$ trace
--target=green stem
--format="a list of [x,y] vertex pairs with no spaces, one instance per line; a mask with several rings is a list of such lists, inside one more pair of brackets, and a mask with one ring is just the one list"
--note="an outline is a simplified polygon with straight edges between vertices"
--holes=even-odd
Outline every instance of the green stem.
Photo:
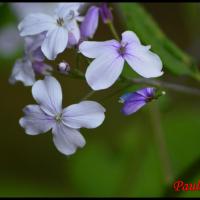
[[[117,81],[124,81],[128,83],[144,84],[149,86],[153,86],[155,87],[167,89],[182,93],[193,95],[200,96],[200,89],[198,88],[191,87],[177,84],[175,83],[170,83],[165,81],[161,81],[152,79],[138,78],[134,78],[121,76],[119,80]],[[71,77],[74,78],[84,79],[85,81],[85,74],[81,71],[80,70],[75,68],[76,69],[71,70],[70,73]]]
[[120,39],[114,25],[113,25],[112,21],[109,21],[107,24],[110,29],[110,30],[115,38],[116,40],[120,41]]
[[91,90],[89,93],[84,96],[81,100],[82,101],[89,99],[95,92],[94,90]]
[[157,104],[153,102],[152,103],[150,107],[150,112],[151,120],[153,128],[154,138],[155,136],[155,143],[157,146],[160,157],[161,162],[163,171],[164,171],[165,180],[167,185],[170,183],[173,177],[172,172],[172,168],[169,156],[166,145],[165,141],[164,134],[161,123],[161,118],[159,109]]
[[161,81],[152,79],[138,78],[122,77],[123,80],[129,81],[133,83],[140,84],[144,84],[160,88],[170,89],[171,90],[182,93],[193,95],[200,96],[200,89],[192,87],[181,85],[174,83],[170,83],[165,81]]

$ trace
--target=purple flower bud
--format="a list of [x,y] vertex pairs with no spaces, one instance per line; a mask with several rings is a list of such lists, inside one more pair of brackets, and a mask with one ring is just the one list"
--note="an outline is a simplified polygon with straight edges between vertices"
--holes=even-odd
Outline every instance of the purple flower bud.
[[109,7],[108,9],[107,3],[103,3],[101,7],[100,6],[100,11],[101,17],[104,23],[108,23],[108,22],[113,20],[113,16],[111,11]]
[[59,63],[58,68],[59,72],[63,74],[67,74],[65,75],[69,74],[70,68],[69,64],[68,63],[63,61],[64,62]]
[[126,94],[121,97],[120,98],[120,102],[124,103],[124,105],[122,109],[122,113],[125,115],[129,115],[134,113],[136,112],[145,105],[149,102],[158,97],[156,94],[156,89],[154,88],[150,88],[144,88],[135,92]]
[[99,15],[99,8],[95,6],[93,6],[89,8],[83,22],[82,22],[80,27],[81,35],[84,38],[92,38],[96,31],[98,25]]

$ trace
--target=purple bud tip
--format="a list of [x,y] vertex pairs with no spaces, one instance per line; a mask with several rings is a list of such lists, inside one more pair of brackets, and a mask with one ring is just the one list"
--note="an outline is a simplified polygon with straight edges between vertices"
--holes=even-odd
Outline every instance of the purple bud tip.
[[113,16],[111,10],[108,6],[107,3],[103,3],[100,7],[100,14],[102,19],[104,23],[108,23],[108,22],[113,20]]
[[64,61],[62,62],[60,62],[58,66],[58,71],[63,74],[68,74],[70,70],[70,67],[68,63]]
[[132,93],[127,93],[120,97],[121,102],[125,104],[124,105],[122,109],[122,113],[125,115],[129,115],[134,113],[136,112],[144,106],[149,102],[155,99],[155,93],[156,89],[154,88],[148,87],[150,88],[144,88]]

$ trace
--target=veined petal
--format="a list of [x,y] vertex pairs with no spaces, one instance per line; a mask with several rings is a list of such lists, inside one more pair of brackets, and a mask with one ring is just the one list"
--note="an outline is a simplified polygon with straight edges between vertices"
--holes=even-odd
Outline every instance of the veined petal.
[[121,56],[116,53],[111,53],[113,54],[108,54],[101,56],[97,58],[93,61],[91,63],[88,67],[86,73],[86,79],[90,87],[94,90],[99,90],[108,88],[112,85],[113,85],[120,75],[123,69],[124,61],[124,60]]
[[41,52],[41,46],[43,41],[44,41],[46,33],[44,31],[43,33],[32,36],[28,36],[24,38],[25,42],[25,53],[27,54],[31,54],[35,52],[36,50],[37,52],[39,48]]
[[62,153],[66,155],[70,155],[76,152],[76,150],[79,146],[80,148],[83,147],[85,144],[85,140],[84,138],[78,130],[70,128],[61,123],[55,126],[52,132],[53,132],[53,141],[57,149]]
[[129,101],[125,102],[124,107],[123,105],[122,111],[124,115],[129,115],[135,113],[137,111],[147,103],[143,100],[132,100],[134,101]]
[[105,118],[104,111],[105,113],[105,108],[98,103],[93,101],[82,101],[82,102],[70,106],[64,109],[63,112],[62,119],[64,124],[69,127],[77,129],[82,128],[95,128],[102,124]]
[[67,25],[67,29],[69,33],[73,36],[73,39],[74,41],[70,43],[73,44],[71,43],[76,44],[79,42],[80,36],[80,32],[79,27],[76,21],[77,20],[74,20],[70,21],[71,22]]
[[39,104],[43,111],[49,115],[54,116],[57,114],[61,113],[62,109],[62,92],[61,87],[59,83],[54,77],[50,76],[46,76],[44,80],[39,80],[36,82],[35,83],[32,88],[32,94],[37,103]]
[[80,28],[81,32],[81,36],[84,38],[92,38],[95,33],[98,26],[99,16],[99,8],[95,6],[91,6],[87,12],[86,16],[85,16],[84,20],[81,24]]
[[[133,53],[133,51],[127,51],[125,55],[124,54],[124,58],[128,63],[134,71],[135,71],[142,76],[146,78],[150,78],[157,77],[161,76],[163,74],[162,67],[162,62],[160,58],[157,54],[153,53],[147,49],[149,48],[147,47],[136,47]],[[138,48],[138,52],[137,50]],[[142,49],[144,50],[141,50]]]
[[140,40],[139,39],[135,33],[131,31],[126,31],[122,33],[122,43],[127,44],[132,44],[133,43],[140,44]]
[[142,107],[148,102],[152,101],[154,99],[155,93],[155,88],[149,87],[147,88],[143,88],[132,93],[128,93],[124,95],[120,98],[124,104],[122,111],[125,115],[129,115],[136,112],[137,111]]
[[17,60],[13,68],[12,73],[9,79],[9,81],[12,85],[13,84],[17,81],[21,81],[25,86],[32,86],[35,81],[35,75],[34,70],[33,70],[31,61],[27,59],[21,59]]
[[39,13],[36,14],[31,14],[24,18],[24,19],[18,26],[18,28],[20,32],[20,36],[25,36],[38,34],[42,32],[50,30],[56,27],[56,21],[51,16]]
[[43,62],[34,62],[32,66],[36,74],[43,75],[50,75],[52,70],[54,69],[49,65]]
[[96,58],[104,54],[110,55],[109,54],[112,52],[117,52],[117,50],[120,46],[120,43],[118,41],[114,40],[107,40],[109,41],[101,42],[85,41],[81,43],[79,47],[79,51],[85,56],[89,58]]
[[25,128],[27,134],[31,135],[35,135],[49,131],[55,124],[55,123],[54,119],[50,116],[46,115],[41,109],[40,106],[36,105],[27,105],[23,110],[23,111],[25,114],[25,116],[19,120],[20,125],[24,128]]
[[44,41],[42,45],[42,51],[46,57],[50,60],[54,60],[57,56],[60,53],[64,51],[67,46],[68,40],[68,32],[65,28],[61,27],[57,27],[57,28],[52,30],[48,32]]

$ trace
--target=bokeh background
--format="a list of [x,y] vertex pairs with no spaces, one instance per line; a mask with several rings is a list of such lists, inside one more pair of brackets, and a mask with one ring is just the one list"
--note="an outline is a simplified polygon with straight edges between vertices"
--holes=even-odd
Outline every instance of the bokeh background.
[[[86,139],[87,143],[83,149],[79,149],[74,155],[67,157],[59,153],[53,145],[51,132],[35,136],[26,135],[24,131],[19,125],[19,118],[23,115],[22,111],[23,107],[34,102],[30,87],[25,87],[20,83],[11,86],[8,81],[15,59],[23,56],[23,40],[18,36],[17,25],[24,16],[31,12],[50,12],[55,5],[42,3],[0,3],[0,10],[0,127],[0,197],[7,197],[39,197],[73,196],[86,197],[111,197],[115,196],[134,197],[154,197],[169,196],[196,197],[200,196],[200,191],[173,193],[173,183],[179,179],[189,183],[197,183],[200,178],[200,97],[166,90],[167,94],[156,101],[143,108],[137,113],[128,117],[122,115],[120,111],[122,106],[118,100],[123,91],[114,94],[119,85],[116,85],[107,90],[96,93],[91,99],[98,101],[107,108],[105,121],[99,128],[91,130],[81,130]],[[200,61],[200,3],[144,3],[140,4],[153,18],[165,35],[181,49],[196,60],[198,65]],[[72,50],[68,50],[52,64],[55,68],[54,74],[61,83],[64,97],[63,104],[65,106],[76,103],[91,90],[83,80],[74,80],[59,74],[56,70],[57,63],[64,59],[72,66],[76,65]],[[200,82],[186,76],[176,76],[164,69],[166,74],[161,78],[168,81],[200,88]],[[100,21],[100,25],[93,40],[104,40],[113,38],[108,28]],[[112,4],[114,15],[114,22],[119,33],[125,30],[120,17],[114,7],[119,5]],[[82,71],[86,68],[83,61]],[[141,85],[130,89],[141,87]]]

